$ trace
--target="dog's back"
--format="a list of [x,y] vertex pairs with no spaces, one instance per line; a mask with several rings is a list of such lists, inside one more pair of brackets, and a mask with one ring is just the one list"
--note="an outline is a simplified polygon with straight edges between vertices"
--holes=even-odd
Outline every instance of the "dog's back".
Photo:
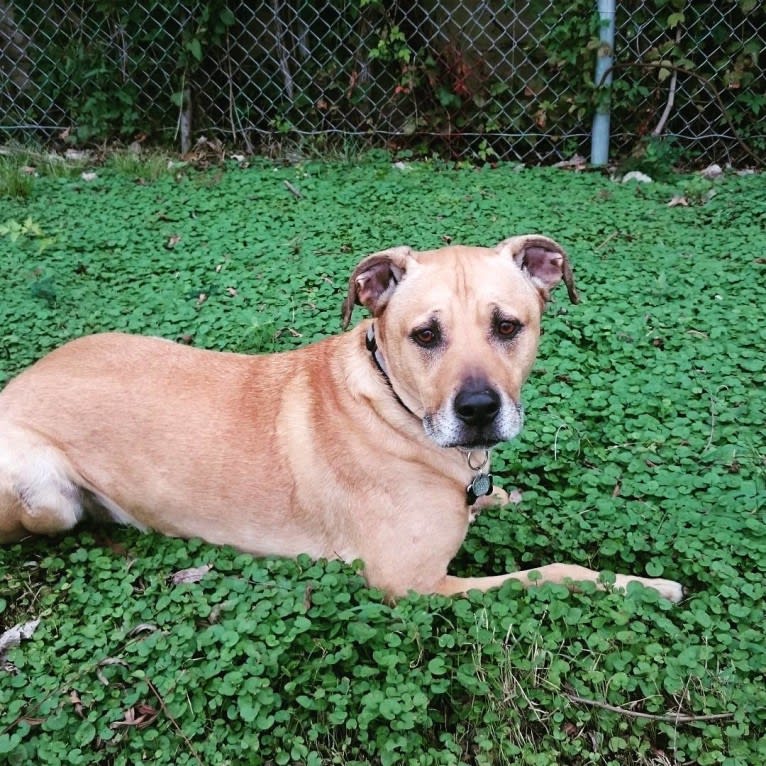
[[[269,542],[274,530],[262,535],[278,503],[266,501],[265,476],[282,474],[285,456],[262,445],[272,444],[279,425],[281,392],[294,380],[305,351],[259,357],[205,351],[159,339],[119,334],[101,334],[74,340],[51,353],[9,383],[0,396],[0,542],[9,541],[29,532],[50,534],[71,528],[83,517],[85,507],[95,502],[116,521],[178,535],[216,537],[221,543],[242,540],[258,553],[281,552],[280,541]],[[249,488],[251,505],[263,505],[258,517],[242,518],[242,486]],[[217,515],[218,510],[231,502],[237,506],[237,512]],[[288,526],[285,513],[279,513],[279,523]],[[183,500],[193,496],[194,506]]]

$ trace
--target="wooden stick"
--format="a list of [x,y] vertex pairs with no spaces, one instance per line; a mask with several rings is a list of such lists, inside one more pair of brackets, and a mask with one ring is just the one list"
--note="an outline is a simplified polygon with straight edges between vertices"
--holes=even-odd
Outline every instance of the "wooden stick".
[[587,699],[571,693],[563,692],[570,701],[588,706],[600,708],[608,711],[631,717],[674,723],[689,723],[693,722],[728,719],[733,717],[733,713],[723,713],[696,715],[680,714],[653,714],[634,711],[627,708],[616,706],[600,701]]

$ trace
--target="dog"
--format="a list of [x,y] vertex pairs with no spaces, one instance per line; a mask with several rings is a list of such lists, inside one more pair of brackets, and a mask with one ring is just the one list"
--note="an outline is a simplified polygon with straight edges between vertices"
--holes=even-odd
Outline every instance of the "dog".
[[[52,535],[73,528],[87,512],[168,535],[230,545],[259,556],[309,556],[363,561],[366,581],[394,598],[408,592],[454,594],[496,587],[512,577],[527,585],[549,581],[574,586],[579,581],[600,582],[597,571],[557,562],[531,570],[484,577],[451,577],[446,568],[465,538],[472,513],[491,493],[490,451],[499,443],[513,439],[522,429],[521,388],[535,361],[543,311],[553,288],[563,280],[572,303],[578,300],[569,260],[561,246],[545,236],[527,235],[509,238],[494,247],[449,246],[421,253],[403,245],[367,256],[354,268],[341,312],[346,331],[355,305],[365,306],[371,316],[351,330],[294,351],[256,356],[200,350],[161,339],[120,334],[98,334],[77,339],[55,350],[11,381],[0,395],[0,542],[16,541],[31,534]],[[622,589],[635,580],[675,602],[682,598],[682,587],[674,581],[618,575],[614,584]]]

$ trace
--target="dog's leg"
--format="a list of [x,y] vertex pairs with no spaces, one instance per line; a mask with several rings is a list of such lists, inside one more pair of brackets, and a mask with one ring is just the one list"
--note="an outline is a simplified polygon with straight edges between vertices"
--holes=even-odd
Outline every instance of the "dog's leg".
[[507,492],[499,486],[495,486],[490,495],[479,497],[474,504],[469,507],[469,519],[472,523],[480,513],[485,510],[501,507],[509,503],[509,496]]
[[0,479],[0,544],[13,542],[24,537],[26,533],[21,521],[22,506],[17,494],[4,478]]
[[65,531],[76,525],[83,515],[80,492],[70,477],[67,461],[58,449],[41,441],[37,436],[17,427],[0,424],[0,543],[12,542],[30,534],[53,534]]
[[[447,575],[434,590],[444,595],[452,595],[466,592],[473,589],[484,591],[500,586],[509,579],[518,579],[524,586],[528,587],[548,582],[563,584],[576,589],[576,582],[593,582],[599,587],[604,587],[599,581],[599,573],[581,566],[557,563],[553,563],[539,568],[495,576],[472,578],[461,578]],[[631,582],[638,582],[644,586],[657,590],[661,596],[675,603],[679,602],[683,596],[683,589],[679,583],[669,580],[626,575],[616,575],[614,586],[623,589]]]

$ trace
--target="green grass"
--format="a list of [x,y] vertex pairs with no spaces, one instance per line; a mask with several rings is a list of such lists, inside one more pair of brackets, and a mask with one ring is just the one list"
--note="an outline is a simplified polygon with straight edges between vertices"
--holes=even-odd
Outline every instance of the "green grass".
[[110,153],[105,163],[107,167],[122,175],[134,178],[143,182],[152,182],[169,173],[173,166],[171,158],[166,154],[154,151],[134,151],[129,149],[116,151]]
[[77,159],[67,159],[57,154],[37,149],[12,144],[0,147],[0,198],[12,198],[23,200],[29,197],[34,189],[36,179],[41,176],[52,178],[72,177],[79,174],[84,166],[84,161]]
[[[525,390],[527,421],[521,438],[497,451],[496,472],[506,488],[520,491],[521,503],[479,517],[452,569],[456,574],[492,574],[561,559],[605,570],[675,578],[688,586],[687,598],[675,608],[642,588],[622,594],[546,586],[526,592],[512,582],[499,591],[457,599],[412,596],[390,606],[365,586],[354,568],[334,562],[259,560],[225,549],[117,529],[88,529],[55,541],[37,541],[0,550],[0,622],[7,626],[40,617],[35,636],[8,654],[17,671],[0,674],[0,762],[58,764],[331,764],[710,764],[758,766],[766,761],[766,647],[763,630],[766,589],[766,353],[765,176],[729,176],[714,184],[690,176],[642,187],[616,185],[600,175],[500,166],[495,171],[419,163],[398,171],[379,153],[368,161],[224,170],[141,173],[107,164],[92,179],[40,174],[26,195],[4,200],[0,222],[0,383],[69,337],[110,328],[193,340],[194,345],[250,352],[293,348],[337,331],[347,275],[362,255],[398,243],[431,249],[447,240],[490,245],[511,234],[539,230],[569,248],[583,302],[571,307],[560,293],[546,317],[538,364]],[[171,585],[174,571],[207,563],[214,567],[199,583]],[[689,207],[666,205],[685,194]]]
[[34,181],[34,170],[30,167],[25,167],[13,159],[0,155],[0,198],[6,197],[23,199],[29,196],[32,190]]

